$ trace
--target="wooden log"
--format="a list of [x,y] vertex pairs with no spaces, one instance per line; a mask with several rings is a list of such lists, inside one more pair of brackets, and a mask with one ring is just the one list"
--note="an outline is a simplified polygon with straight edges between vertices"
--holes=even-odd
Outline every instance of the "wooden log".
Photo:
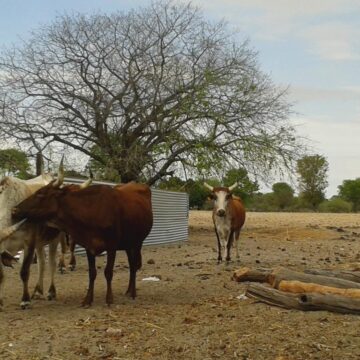
[[286,281],[299,281],[305,283],[311,283],[326,286],[339,288],[343,288],[360,289],[360,283],[328,276],[307,274],[283,268],[277,268],[268,276],[269,284],[275,288],[278,288],[280,282],[285,280]]
[[332,270],[312,269],[307,269],[303,271],[308,274],[317,275],[321,275],[330,277],[334,277],[351,281],[360,283],[360,271],[342,270]]
[[341,295],[345,297],[356,298],[360,299],[360,289],[356,289],[350,288],[346,289],[321,285],[313,283],[308,283],[297,281],[292,281],[282,280],[276,288],[281,291],[293,293],[311,293],[328,294],[332,294]]
[[246,290],[245,295],[250,298],[254,298],[259,300],[267,304],[282,307],[289,309],[297,309],[301,310],[299,303],[297,294],[290,293],[286,293],[273,288],[266,284],[250,283]]
[[296,309],[305,311],[324,310],[340,313],[351,314],[360,314],[360,300],[346,297],[340,295],[328,294],[325,295],[312,293],[308,294],[298,294],[286,293],[261,284],[254,283],[249,285],[246,292],[247,297],[256,299],[264,303],[289,309]]
[[268,277],[271,273],[272,271],[271,269],[259,268],[254,270],[247,267],[243,267],[235,271],[232,277],[232,279],[238,282],[250,281],[257,282],[268,282]]

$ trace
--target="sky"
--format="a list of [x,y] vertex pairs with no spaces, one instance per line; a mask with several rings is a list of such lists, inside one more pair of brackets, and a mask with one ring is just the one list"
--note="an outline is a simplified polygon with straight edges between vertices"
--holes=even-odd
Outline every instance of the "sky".
[[[293,113],[290,120],[296,126],[299,136],[308,138],[312,153],[325,156],[329,163],[329,185],[326,192],[327,198],[336,195],[343,180],[360,178],[360,0],[193,0],[192,4],[200,7],[206,17],[212,20],[226,20],[230,28],[238,31],[239,40],[249,39],[251,47],[258,52],[258,58],[261,70],[270,75],[275,84],[289,88],[289,100],[293,105]],[[20,38],[26,38],[32,30],[42,24],[52,22],[58,14],[77,12],[85,13],[123,11],[127,11],[132,8],[149,4],[150,0],[20,0],[0,0],[0,48],[18,42]]]

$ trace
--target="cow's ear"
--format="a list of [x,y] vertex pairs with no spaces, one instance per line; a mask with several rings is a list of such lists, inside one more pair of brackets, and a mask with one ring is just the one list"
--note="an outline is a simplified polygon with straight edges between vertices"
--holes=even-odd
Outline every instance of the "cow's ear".
[[3,265],[9,267],[13,267],[13,262],[17,262],[18,260],[7,251],[3,251],[1,254],[1,260]]

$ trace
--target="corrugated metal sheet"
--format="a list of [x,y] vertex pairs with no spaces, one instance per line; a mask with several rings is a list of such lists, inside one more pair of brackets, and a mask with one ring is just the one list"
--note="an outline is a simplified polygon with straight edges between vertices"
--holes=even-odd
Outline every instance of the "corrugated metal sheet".
[[[175,242],[184,241],[188,240],[188,217],[189,201],[187,193],[166,191],[151,188],[152,194],[152,204],[154,220],[153,226],[151,232],[145,240],[143,245],[152,245],[167,244]],[[65,183],[71,183],[75,184],[82,183],[84,180],[73,178],[65,178]],[[97,181],[93,181],[93,184],[98,184],[115,185],[115,183]],[[75,251],[78,254],[84,254],[84,249],[78,246]]]

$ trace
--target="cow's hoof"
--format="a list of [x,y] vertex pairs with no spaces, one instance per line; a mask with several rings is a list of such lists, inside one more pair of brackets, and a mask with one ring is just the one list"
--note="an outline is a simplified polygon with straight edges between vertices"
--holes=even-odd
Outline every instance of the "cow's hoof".
[[86,308],[87,308],[91,307],[92,303],[92,301],[86,297],[82,302],[81,305],[81,307]]
[[22,301],[20,304],[21,309],[26,310],[26,309],[30,309],[31,305],[31,302],[29,301]]
[[47,298],[48,301],[51,301],[56,299],[56,294],[54,294],[48,293]]
[[66,268],[65,267],[61,267],[60,266],[59,271],[61,274],[65,274],[66,272]]
[[69,267],[70,271],[74,271],[75,269],[75,265],[69,265]]
[[33,293],[31,297],[33,299],[44,299],[43,292],[42,286],[41,288],[38,284],[37,284],[34,289]]

